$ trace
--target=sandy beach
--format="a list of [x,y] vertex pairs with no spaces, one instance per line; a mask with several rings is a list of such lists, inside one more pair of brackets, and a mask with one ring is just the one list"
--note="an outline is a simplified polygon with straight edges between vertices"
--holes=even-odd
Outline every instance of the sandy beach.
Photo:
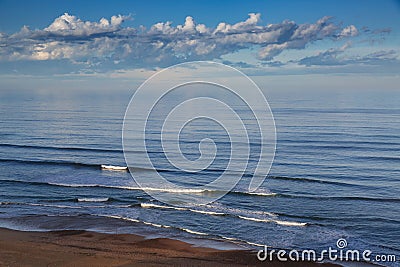
[[[0,266],[317,266],[322,265],[317,263],[273,262],[259,262],[254,252],[248,251],[221,251],[216,249],[195,247],[185,242],[165,238],[149,239],[136,235],[128,234],[105,234],[86,231],[80,231],[24,232],[1,228],[0,233]],[[332,264],[322,264],[326,266],[337,266]]]

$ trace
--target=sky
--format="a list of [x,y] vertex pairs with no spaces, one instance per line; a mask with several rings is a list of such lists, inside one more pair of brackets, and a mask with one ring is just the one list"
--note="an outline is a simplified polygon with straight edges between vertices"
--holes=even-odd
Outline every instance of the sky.
[[[130,83],[142,81],[158,70],[182,62],[198,60],[207,60],[219,62],[235,67],[262,83],[264,77],[279,77],[275,81],[292,81],[312,77],[322,82],[331,79],[335,83],[340,76],[352,86],[398,88],[400,65],[400,1],[388,0],[376,0],[276,1],[261,0],[243,1],[101,1],[19,1],[0,0],[0,89],[35,87],[66,87],[78,84],[87,88],[99,87],[108,88],[118,79],[122,88]],[[362,77],[371,82],[357,83]]]

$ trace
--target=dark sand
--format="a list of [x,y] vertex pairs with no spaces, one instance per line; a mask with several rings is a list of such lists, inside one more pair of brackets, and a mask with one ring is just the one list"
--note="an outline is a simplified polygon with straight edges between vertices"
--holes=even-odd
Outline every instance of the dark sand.
[[[152,239],[146,239],[140,236],[128,234],[106,234],[84,231],[27,232],[17,231],[0,228],[0,266],[321,266],[321,264],[314,263],[296,262],[259,262],[254,251],[222,251],[214,249],[194,247],[187,243],[175,240],[162,238]],[[323,266],[338,266],[331,264],[323,264]]]

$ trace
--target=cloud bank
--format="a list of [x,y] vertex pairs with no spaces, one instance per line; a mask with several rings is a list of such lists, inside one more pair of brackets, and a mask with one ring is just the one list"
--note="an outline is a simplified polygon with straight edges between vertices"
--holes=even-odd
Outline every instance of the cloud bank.
[[20,61],[67,60],[77,63],[95,64],[106,61],[116,64],[123,62],[128,63],[132,66],[164,66],[189,60],[210,60],[219,59],[223,56],[244,49],[254,48],[259,49],[255,56],[260,61],[270,61],[285,50],[292,49],[303,49],[308,45],[319,40],[328,39],[335,40],[354,37],[359,34],[357,28],[353,25],[343,27],[333,22],[330,17],[324,17],[312,24],[300,24],[287,20],[277,24],[261,25],[261,14],[252,12],[247,19],[233,24],[222,22],[215,27],[209,27],[195,21],[193,17],[187,16],[183,24],[175,26],[170,21],[157,23],[147,29],[142,26],[137,28],[123,27],[123,22],[131,17],[119,15],[108,19],[102,18],[99,22],[84,21],[72,15],[65,13],[48,26],[43,29],[32,30],[24,26],[19,32],[9,35],[0,33],[0,61]]

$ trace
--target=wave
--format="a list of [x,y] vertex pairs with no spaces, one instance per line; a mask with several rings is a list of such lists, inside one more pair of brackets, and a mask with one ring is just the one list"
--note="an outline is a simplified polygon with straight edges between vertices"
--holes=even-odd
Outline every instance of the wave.
[[158,168],[158,169],[147,168],[132,166],[118,166],[101,164],[87,163],[68,161],[64,161],[42,160],[36,160],[14,159],[8,159],[0,158],[0,162],[11,162],[24,164],[35,165],[55,165],[64,166],[81,167],[85,167],[95,169],[108,169],[112,170],[121,169],[128,171],[132,170],[145,171],[152,171],[156,170],[158,172],[162,172],[183,173],[179,170],[165,169]]
[[[0,143],[0,147],[20,148],[35,149],[39,150],[68,151],[73,151],[92,152],[96,152],[117,153],[142,153],[156,154],[158,153],[162,155],[163,151],[150,151],[130,150],[126,150],[111,148],[105,148],[83,147],[76,147],[56,146],[52,146],[30,145],[24,145],[5,143]],[[196,155],[196,152],[192,154]],[[158,141],[156,140],[154,139],[154,141]]]
[[170,226],[158,224],[144,221],[139,221],[142,223],[146,225],[149,225],[154,227],[163,228],[170,228]]
[[150,191],[163,192],[180,193],[197,194],[209,192],[213,192],[212,190],[202,189],[180,188],[154,188],[150,187],[128,186],[119,186],[111,185],[89,184],[72,184],[52,183],[47,183],[50,185],[60,186],[71,187],[95,187],[104,188],[123,189],[123,190]]
[[[396,140],[400,137],[399,136],[394,134],[368,134],[356,132],[331,131],[317,131],[312,133],[314,135],[331,137],[330,136],[343,136],[349,137],[353,139],[367,138],[371,140],[378,139],[384,139],[386,140],[392,138]],[[310,134],[309,132],[305,131],[296,131],[297,135],[303,136],[306,135]],[[309,141],[307,140],[297,140],[306,143]],[[277,140],[281,142],[284,141],[288,141],[285,139],[284,139]],[[317,142],[320,140],[316,140],[313,142]],[[396,141],[395,144],[399,144]]]
[[395,203],[400,202],[400,198],[379,198],[360,196],[318,196],[300,195],[282,194],[278,194],[279,197],[288,198],[310,199],[315,200],[333,200],[344,201],[348,200],[359,201],[363,201],[382,202],[388,202]]
[[[164,172],[181,174],[186,172],[175,169],[164,169],[160,168],[156,169],[147,168],[130,166],[126,167],[126,166],[109,165],[64,161],[38,160],[7,159],[0,159],[0,162],[12,162],[25,164],[52,165],[79,167],[79,168],[84,167],[95,169],[116,170],[121,170],[129,172],[137,170],[140,171],[156,171],[162,173],[166,173]],[[341,186],[361,187],[370,189],[372,187],[357,183],[345,181],[336,181],[324,179],[301,177],[275,176],[272,175],[267,177],[267,179],[281,180],[312,183],[329,184]],[[203,189],[162,189],[163,191],[167,191],[181,193],[203,193],[207,191]],[[260,196],[275,196],[275,193],[265,192],[253,192],[231,191],[230,194],[244,194]],[[206,169],[203,174],[221,172],[225,170],[217,169]],[[394,157],[390,157],[381,159],[385,160],[399,160],[400,158]],[[252,177],[255,175],[251,173],[245,173],[242,177]],[[154,190],[152,188],[146,188],[150,191]],[[162,191],[159,189],[154,189],[158,191]],[[235,171],[231,171],[229,172],[235,173]],[[304,165],[303,163],[298,165]]]
[[[372,145],[384,145],[395,146],[400,145],[400,142],[383,141],[379,141],[375,139],[375,141],[365,140],[335,140],[335,141],[320,139],[322,140],[300,139],[280,139],[281,144],[284,145],[290,144],[292,143],[301,145],[301,147],[307,147],[311,144],[316,144],[310,146],[314,147],[319,148],[326,145],[329,146],[326,148],[331,148],[339,147],[339,149],[342,145],[344,149],[352,147],[356,145],[367,145],[369,148]],[[398,138],[398,136],[390,135],[384,135],[382,136],[373,136],[376,137],[381,137]],[[362,148],[361,146],[356,148]]]
[[74,151],[81,151],[100,152],[106,152],[123,153],[123,150],[121,149],[100,148],[77,147],[66,147],[50,146],[30,145],[23,145],[4,143],[6,144],[0,144],[0,147],[24,148],[34,149],[47,150],[53,150]]
[[[0,202],[0,205],[8,206],[9,205],[28,206],[50,207],[53,208],[61,208],[65,209],[66,208],[71,209],[75,209],[94,208],[107,208],[111,207],[118,208],[129,208],[135,205],[129,204],[131,205],[111,205],[113,206],[107,205],[100,205],[92,206],[94,205],[86,206],[81,206],[83,205],[77,206],[64,205],[56,204],[46,204],[40,203],[20,202],[10,202],[6,201],[4,202]],[[100,201],[79,201],[82,202],[102,202]]]
[[106,198],[78,198],[77,201],[80,202],[106,202],[110,200],[108,197],[104,197]]
[[[386,156],[358,156],[354,158],[356,158],[361,160],[365,160],[382,161],[392,161],[396,162],[400,161],[400,157],[398,157],[392,156],[394,157]],[[397,150],[398,152],[398,149]]]
[[219,216],[223,216],[227,214],[219,212],[208,211],[198,210],[190,209],[190,211],[197,213],[211,215]]
[[[2,179],[4,180],[0,180],[0,182],[5,183],[13,183],[20,184],[37,185],[62,187],[70,187],[74,188],[89,187],[87,188],[96,187],[113,188],[113,187],[105,185],[95,184],[74,184],[56,183],[50,182],[30,181],[14,180],[10,180]],[[120,188],[120,187],[114,187],[116,188]],[[125,189],[123,188],[121,188],[121,189]]]
[[96,216],[110,218],[123,220],[139,223],[142,221],[139,220],[126,217],[119,216],[115,215],[99,215],[93,214],[91,215]]
[[187,208],[171,206],[166,206],[149,203],[142,203],[139,205],[143,208],[154,208],[165,209],[169,209],[189,211],[197,213],[212,215],[218,216],[222,216],[226,215],[226,214],[218,212],[208,211],[191,209]]
[[159,208],[166,209],[183,210],[188,210],[185,208],[170,206],[165,206],[159,205],[148,203],[140,203],[140,206],[143,208]]
[[315,179],[302,177],[296,178],[297,177],[278,176],[268,176],[267,179],[281,180],[290,181],[306,182],[310,183],[329,184],[343,186],[363,187],[371,188],[368,186],[354,183],[346,182],[332,181],[320,179]]
[[114,215],[93,215],[95,216],[99,216],[104,217],[117,219],[139,223],[160,228],[171,228],[179,230],[192,234],[203,236],[208,236],[209,234],[192,230],[187,228],[171,226],[167,225],[158,224],[150,222],[138,220],[139,219],[134,219],[126,217]]
[[215,203],[211,204],[205,205],[211,209],[220,211],[228,214],[239,215],[244,215],[242,214],[257,216],[261,216],[278,217],[278,214],[271,212],[258,210],[244,209],[228,207],[222,204],[218,203]]
[[277,196],[277,193],[269,192],[257,192],[241,191],[232,191],[230,192],[229,193],[229,194],[233,194],[246,195],[250,195],[266,197],[270,197]]
[[[148,203],[140,203],[141,207],[146,208],[172,209],[177,210],[183,210],[198,213],[217,216],[231,216],[246,220],[258,222],[275,223],[279,225],[290,226],[306,226],[307,224],[308,223],[300,222],[285,221],[274,219],[276,218],[264,218],[263,219],[233,214],[224,213],[220,212],[213,211],[197,210],[189,208],[176,207],[170,206],[166,206]],[[274,216],[275,217],[277,215],[273,214]]]
[[169,209],[178,210],[183,211],[181,210],[187,211],[191,211],[197,213],[207,214],[212,215],[218,215],[222,216],[226,215],[225,213],[213,212],[212,211],[196,210],[188,208],[171,206],[166,206],[149,203],[142,203],[140,204],[142,208],[150,208]]
[[[52,165],[68,166],[77,167],[85,167],[95,169],[123,170],[129,172],[130,170],[149,171],[154,171],[154,169],[138,167],[131,167],[107,165],[86,163],[65,161],[30,160],[12,159],[0,159],[0,162],[12,162],[25,164]],[[360,187],[371,188],[365,185],[354,183],[348,182],[334,181],[319,179],[306,178],[302,177],[298,178],[294,177],[276,176],[268,176],[267,179],[282,180],[301,182],[328,184],[343,186],[347,186]],[[146,188],[146,190],[153,191],[161,191],[183,193],[202,193],[213,190],[197,189],[161,189],[157,188],[153,190],[153,188]],[[275,196],[275,193],[265,192],[249,192],[233,191],[229,194],[243,194],[263,196]],[[168,172],[180,174],[185,173],[179,170],[169,169],[156,169],[157,172]],[[207,169],[204,173],[222,172],[224,170],[216,169]],[[249,173],[243,175],[243,177],[253,177],[253,174]],[[233,174],[236,171],[232,171]]]
[[[220,192],[217,190],[204,189],[184,188],[154,188],[150,187],[128,186],[109,185],[99,184],[73,184],[61,183],[45,182],[31,181],[9,180],[0,180],[1,182],[18,183],[37,185],[59,186],[61,187],[84,188],[86,187],[91,188],[106,188],[128,190],[139,190],[164,192],[179,193],[188,193],[197,194],[215,192]],[[244,192],[234,191],[228,193],[247,195],[270,196],[275,196],[275,193],[253,192]]]
[[208,235],[208,234],[196,231],[195,231],[188,229],[184,228],[180,228],[180,230],[193,234],[200,235]]
[[35,185],[39,185],[58,186],[62,187],[83,188],[108,188],[115,189],[132,190],[136,190],[140,191],[144,190],[149,191],[169,192],[176,193],[199,193],[212,192],[212,190],[202,189],[180,188],[153,188],[149,187],[129,186],[106,185],[102,184],[69,184],[63,183],[43,182],[31,181],[9,180],[0,180],[0,182],[19,183]]
[[248,241],[240,240],[238,241],[243,242],[249,245],[254,246],[261,247],[265,247],[265,245],[263,244],[256,243]]
[[[89,185],[92,187],[97,187],[112,188],[129,190],[150,191],[164,192],[179,193],[192,193],[197,194],[201,193],[212,192],[212,190],[202,189],[181,188],[161,188],[143,187],[135,186],[137,187],[127,186],[119,186],[105,185],[101,185],[95,184],[97,185]],[[81,186],[85,186],[83,185],[78,185]]]
[[[220,235],[214,234],[210,234],[193,230],[186,228],[167,225],[157,224],[136,219],[121,216],[111,215],[93,215],[95,216],[99,216],[109,218],[117,219],[138,223],[143,223],[143,224],[152,226],[160,228],[168,228],[186,232],[190,234],[197,235],[202,237],[206,237],[212,240],[217,240],[221,241],[222,240],[237,244],[246,244],[251,246],[264,247],[264,244],[261,244],[235,238],[228,237]],[[216,239],[212,238],[214,237],[218,238]]]
[[201,193],[210,192],[213,190],[200,189],[182,188],[158,188],[144,187],[140,189],[142,190],[149,191],[172,192],[170,193]]
[[104,170],[119,171],[128,171],[128,167],[122,166],[106,165],[102,164],[101,167]]
[[131,218],[122,216],[114,215],[100,215],[92,214],[93,216],[97,216],[109,218],[117,219],[121,220],[134,222],[137,223],[143,223],[143,224],[152,226],[160,228],[172,228],[172,226],[158,224],[154,223]]
[[[9,180],[0,180],[0,182],[16,183],[36,185],[53,186],[65,187],[78,188],[97,188],[120,189],[120,190],[149,191],[167,192],[176,193],[199,194],[214,192],[219,192],[216,190],[201,189],[181,188],[154,188],[134,186],[121,186],[113,185],[91,184],[69,184],[61,183],[43,182],[31,181]],[[383,202],[393,202],[395,203],[400,202],[400,198],[380,198],[361,196],[322,196],[302,195],[298,195],[281,193],[277,193],[269,192],[271,193],[257,192],[244,192],[234,191],[227,194],[235,194],[255,196],[270,197],[293,198],[305,199],[324,200],[339,200],[337,201],[346,200],[362,201]],[[120,201],[122,200],[110,199],[108,201]]]
[[290,226],[307,226],[308,224],[304,222],[283,221],[282,220],[270,219],[262,219],[250,217],[243,216],[239,215],[238,217],[245,220],[254,221],[256,222],[275,223],[279,225]]
[[85,207],[79,207],[63,205],[51,205],[47,204],[33,203],[13,202],[0,202],[0,205],[14,205],[29,206],[33,206],[48,207],[57,208],[61,208],[66,209],[64,208],[77,209],[81,209]]
[[[194,230],[183,227],[168,225],[159,224],[141,220],[136,218],[132,218],[111,214],[94,214],[86,213],[84,214],[76,214],[70,215],[66,214],[60,215],[61,214],[53,215],[48,214],[46,215],[28,215],[20,217],[14,218],[5,218],[14,220],[19,218],[23,219],[21,221],[25,222],[29,221],[32,222],[32,218],[39,217],[54,217],[65,218],[70,217],[81,218],[85,218],[89,216],[96,218],[100,217],[121,220],[129,222],[142,224],[151,226],[159,228],[167,228],[174,229],[198,236],[198,238],[205,238],[209,240],[224,241],[232,243],[243,246],[244,245],[249,248],[260,247],[264,247],[264,244],[256,243],[251,240],[244,240],[237,238],[225,236],[219,234],[207,233]],[[37,231],[49,231],[49,228],[44,229],[40,227],[36,228],[32,228],[34,224],[30,224],[29,229],[21,229],[21,224],[18,224],[19,228],[15,228],[17,224],[9,224],[5,227],[12,229],[20,230]],[[105,230],[100,230],[95,227],[89,230],[102,232]],[[70,227],[67,229],[76,230],[82,230],[82,228]],[[60,230],[65,229],[65,224],[62,224]],[[392,250],[394,248],[382,246],[381,247],[390,249]],[[98,223],[98,219],[96,219],[96,224]]]
[[75,162],[63,161],[39,160],[30,160],[12,159],[0,159],[0,162],[11,162],[27,164],[42,165],[54,165],[73,166],[81,167],[98,168],[99,170],[100,166],[101,165],[95,164],[85,163]]
[[187,232],[188,233],[199,235],[204,235],[202,236],[208,235],[208,234],[192,230],[185,228],[178,227],[160,224],[150,222],[146,221],[142,221],[137,219],[134,219],[122,216],[112,215],[96,215],[92,214],[95,216],[99,216],[104,217],[117,219],[134,222],[137,223],[143,223],[143,224],[155,227],[162,228],[172,228]]
[[[99,214],[83,213],[81,214],[76,214],[70,215],[66,214],[58,215],[49,214],[37,215],[28,215],[24,218],[39,217],[61,217],[59,218],[66,217],[82,217],[86,216],[101,217],[115,219],[127,221],[136,223],[140,223],[156,227],[165,228],[173,228],[170,226],[157,224],[145,221],[140,221],[142,220],[121,216],[117,215]],[[176,227],[172,227],[175,228],[179,229]]]

